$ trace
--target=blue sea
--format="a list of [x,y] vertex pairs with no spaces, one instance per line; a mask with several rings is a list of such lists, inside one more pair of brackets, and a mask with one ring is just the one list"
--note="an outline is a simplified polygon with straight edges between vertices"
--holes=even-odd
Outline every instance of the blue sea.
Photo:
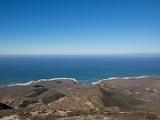
[[150,76],[160,76],[160,57],[154,56],[76,56],[72,55],[74,56],[0,56],[0,86],[20,83],[24,83],[32,81],[37,81],[42,79],[49,80],[55,78],[73,78],[77,80],[81,83],[91,83],[102,79],[106,79],[114,77],[127,77]]

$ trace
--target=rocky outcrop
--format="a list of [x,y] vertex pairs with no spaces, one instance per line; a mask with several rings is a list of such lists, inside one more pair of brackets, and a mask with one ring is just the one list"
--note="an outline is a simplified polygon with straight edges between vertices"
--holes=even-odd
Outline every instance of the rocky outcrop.
[[77,97],[64,97],[56,101],[49,104],[48,105],[49,109],[54,110],[58,110],[73,111],[80,111],[85,112],[89,110],[94,109],[95,107],[92,103],[85,98]]
[[17,105],[19,101],[18,102],[18,98],[17,100],[10,97],[6,97],[4,96],[1,100],[1,102],[8,105],[13,107]]
[[29,106],[27,105],[33,104],[39,102],[37,100],[27,99],[26,100],[22,100],[18,106],[23,108]]
[[20,118],[18,115],[9,115],[11,116],[7,116],[0,119],[3,120],[23,120],[21,119]]

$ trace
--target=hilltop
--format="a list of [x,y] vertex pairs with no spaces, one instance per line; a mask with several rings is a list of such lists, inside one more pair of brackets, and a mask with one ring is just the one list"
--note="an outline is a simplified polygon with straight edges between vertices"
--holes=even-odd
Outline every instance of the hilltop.
[[42,81],[28,85],[24,86],[12,86],[8,87],[0,88],[0,116],[1,120],[11,120],[9,119],[19,120],[76,120],[74,119],[81,120],[115,120],[113,119],[122,120],[160,120],[160,106],[159,102],[160,98],[160,78],[153,77],[155,78],[147,78],[124,80],[119,79],[115,80],[106,80],[102,81],[98,84],[93,85],[89,84],[81,84],[69,79],[67,80]]

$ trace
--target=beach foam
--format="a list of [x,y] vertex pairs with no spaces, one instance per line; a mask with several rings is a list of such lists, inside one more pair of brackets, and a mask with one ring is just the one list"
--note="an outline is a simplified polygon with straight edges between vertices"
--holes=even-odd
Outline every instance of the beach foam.
[[[1,88],[4,87],[21,86],[24,86],[32,84],[37,83],[44,81],[48,81],[61,80],[71,80],[75,82],[75,83],[79,83],[77,82],[79,81],[74,78],[60,77],[56,78],[46,79],[42,79],[35,81],[31,81],[23,83],[17,83],[1,86],[0,85]],[[149,76],[139,76],[135,77],[111,77],[104,79],[103,79],[90,83],[94,85],[99,84],[103,81],[108,80],[115,80],[120,79],[124,80],[133,79],[139,79],[146,78]]]
[[136,77],[110,77],[106,79],[99,80],[95,82],[93,82],[90,84],[97,85],[95,84],[99,84],[103,81],[108,80],[115,80],[119,79],[126,80],[133,79],[137,79],[148,78],[148,76],[138,76]]
[[48,81],[61,80],[71,80],[75,82],[75,83],[79,83],[77,82],[79,81],[74,78],[70,78],[61,77],[57,78],[46,79],[42,79],[35,81],[31,81],[23,83],[19,83],[11,84],[3,86],[0,87],[5,87],[18,86],[24,86],[29,85],[34,83],[38,83],[44,81]]

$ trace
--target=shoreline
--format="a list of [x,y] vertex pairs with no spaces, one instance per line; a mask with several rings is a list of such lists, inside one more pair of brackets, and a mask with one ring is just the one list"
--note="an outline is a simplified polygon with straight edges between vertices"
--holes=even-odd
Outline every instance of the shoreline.
[[104,81],[107,80],[125,80],[136,79],[151,78],[160,78],[160,76],[153,76],[141,75],[143,76],[138,76],[132,77],[134,76],[128,77],[129,76],[123,77],[109,77],[105,79],[102,79],[88,83],[78,82],[80,81],[74,78],[66,77],[60,77],[56,78],[46,79],[32,80],[27,82],[21,83],[14,83],[12,84],[13,83],[5,85],[0,85],[0,88],[8,87],[19,86],[24,86],[34,84],[41,82],[49,81],[60,80],[71,80],[75,82],[76,83],[86,84],[93,85],[99,84]]

